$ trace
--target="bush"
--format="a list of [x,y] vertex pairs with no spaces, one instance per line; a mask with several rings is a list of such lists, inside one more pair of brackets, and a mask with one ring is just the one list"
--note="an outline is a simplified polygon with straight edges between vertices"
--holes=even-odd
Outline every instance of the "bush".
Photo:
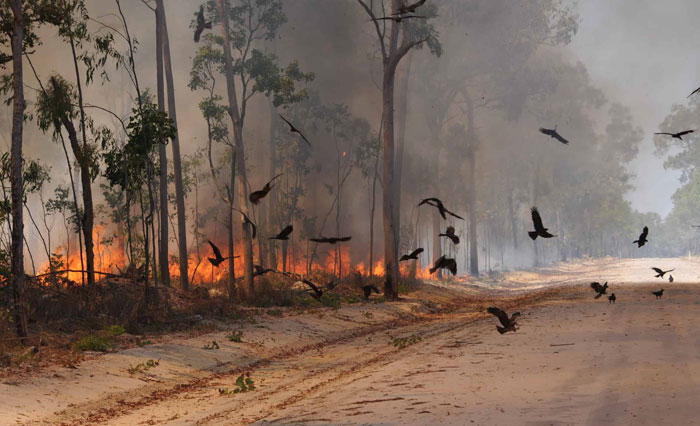
[[105,327],[104,331],[108,334],[115,337],[119,336],[125,333],[126,331],[124,327],[120,325],[113,325]]
[[90,351],[105,352],[109,350],[114,347],[113,337],[107,336],[93,335],[89,335],[81,338],[74,344],[74,349],[81,351]]

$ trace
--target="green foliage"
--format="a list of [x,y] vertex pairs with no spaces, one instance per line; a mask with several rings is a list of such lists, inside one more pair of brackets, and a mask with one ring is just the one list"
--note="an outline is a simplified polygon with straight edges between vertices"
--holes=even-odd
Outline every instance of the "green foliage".
[[232,342],[240,343],[242,340],[242,335],[243,335],[242,331],[235,331],[227,335],[228,340]]
[[113,336],[99,334],[101,335],[88,335],[81,338],[74,343],[73,348],[80,351],[89,351],[106,352],[114,347],[114,343]]
[[140,363],[133,366],[131,364],[127,370],[129,374],[135,374],[149,370],[158,366],[160,360],[154,360],[150,359],[144,363]]
[[125,333],[126,331],[124,327],[120,325],[112,325],[105,327],[104,331],[109,335],[116,337],[121,335]]
[[204,346],[203,345],[203,349],[210,350],[219,350],[220,348],[219,344],[214,340],[211,343]]
[[337,294],[328,292],[324,292],[320,299],[321,305],[332,308],[334,310],[340,309],[341,305],[341,297]]
[[394,338],[389,341],[388,344],[398,348],[403,349],[408,346],[415,344],[422,341],[422,337],[418,335],[412,334],[412,335],[405,337]]
[[234,389],[224,388],[219,388],[218,390],[220,395],[228,395],[247,392],[256,390],[253,379],[250,378],[250,373],[246,373],[240,375],[236,380],[234,384],[236,386]]

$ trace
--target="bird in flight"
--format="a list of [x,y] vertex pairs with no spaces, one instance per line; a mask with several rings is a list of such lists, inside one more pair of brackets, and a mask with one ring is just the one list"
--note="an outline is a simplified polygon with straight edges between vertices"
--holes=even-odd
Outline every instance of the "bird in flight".
[[608,297],[609,303],[615,304],[616,300],[616,297],[614,293],[613,293]]
[[[211,264],[215,267],[218,267],[221,263],[230,258],[231,257],[228,257],[224,258],[221,253],[220,249],[212,242],[209,240],[207,240],[211,247],[213,251],[215,257],[214,258],[210,257],[208,259]],[[232,258],[237,258],[240,256],[235,256]]]
[[372,285],[367,285],[362,287],[363,292],[365,301],[366,300],[368,300],[372,292],[379,294],[379,290],[376,286]]
[[453,274],[451,275],[456,275],[457,271],[457,265],[455,259],[447,258],[443,255],[435,261],[434,265],[428,270],[431,274],[440,269],[447,269]]
[[258,276],[263,275],[269,272],[278,272],[274,269],[268,268],[264,268],[260,265],[255,264],[254,267],[254,276]]
[[666,273],[671,272],[675,270],[675,268],[670,270],[664,271],[662,269],[655,267],[650,268],[655,271],[658,274],[654,276],[658,278],[663,278],[663,277]]
[[694,130],[686,130],[679,132],[675,133],[663,132],[653,133],[656,135],[667,135],[673,137],[671,138],[676,138],[680,140],[683,140],[682,136],[689,134],[694,132]]
[[319,301],[326,290],[330,290],[334,288],[337,284],[332,281],[328,283],[323,287],[317,286],[312,282],[306,279],[301,279],[300,281],[310,287],[310,290],[314,293],[310,293],[311,297]]
[[569,141],[560,135],[560,134],[556,131],[556,125],[554,129],[539,128],[539,131],[544,134],[549,136],[559,141],[564,144],[569,144]]
[[528,234],[532,240],[536,240],[537,236],[544,238],[551,238],[556,236],[548,232],[548,228],[545,228],[539,213],[536,207],[531,207],[531,215],[535,231],[528,231]]
[[410,13],[415,13],[418,8],[424,4],[427,0],[419,0],[414,3],[408,5],[404,5],[400,6],[397,12],[392,15],[398,15]]
[[423,19],[427,18],[426,16],[412,15],[391,15],[393,16],[388,16],[377,18],[375,19],[378,20],[391,20],[400,23],[405,19],[414,18],[423,18]]
[[424,249],[422,248],[417,248],[409,254],[404,254],[399,260],[400,262],[410,260],[418,260],[418,255],[424,251]]
[[643,246],[648,242],[647,238],[649,230],[647,226],[644,226],[643,230],[638,239],[632,242],[638,244],[638,248]]
[[289,127],[290,132],[295,133],[296,133],[301,136],[304,141],[310,146],[311,146],[310,142],[308,140],[303,134],[300,130],[299,130],[289,121],[283,116],[280,113],[279,115],[282,119]]
[[204,14],[204,8],[201,4],[199,11],[197,15],[197,20],[196,27],[194,35],[194,41],[199,42],[202,33],[204,29],[212,29],[212,21],[205,21]]
[[250,220],[250,218],[244,213],[240,210],[234,207],[233,209],[237,211],[243,216],[244,222],[250,225],[252,229],[252,239],[255,239],[257,234],[257,227],[254,222]]
[[670,283],[674,282],[674,280],[673,276],[669,274],[669,281]]
[[321,243],[335,244],[338,242],[343,242],[350,241],[352,237],[350,236],[346,236],[348,237],[326,237],[310,238],[309,240],[314,242]]
[[255,205],[259,204],[262,199],[268,195],[274,185],[271,183],[282,174],[278,174],[265,184],[264,187],[260,190],[252,192],[249,196],[249,200]]
[[458,245],[460,241],[459,237],[455,234],[455,228],[452,226],[448,226],[445,232],[446,233],[441,233],[437,235],[440,236],[444,236],[449,238],[453,243],[453,244]]
[[687,96],[689,97],[693,96],[695,94],[700,92],[700,87],[699,87],[696,89],[689,95]]
[[655,298],[661,298],[663,295],[664,289],[660,289],[659,291],[654,291],[651,293],[657,297]]
[[268,238],[270,239],[279,240],[287,240],[289,239],[289,235],[293,232],[293,226],[291,225],[287,225],[277,236]]
[[463,220],[465,219],[463,217],[459,216],[445,208],[443,202],[437,198],[433,197],[431,198],[427,198],[422,200],[418,205],[419,206],[426,204],[437,208],[439,212],[443,219],[446,219],[446,213],[454,217]]
[[487,307],[487,312],[492,314],[498,318],[500,322],[503,327],[499,326],[496,327],[499,333],[503,334],[509,331],[517,332],[517,318],[521,315],[520,312],[514,312],[509,318],[506,312],[496,307]]
[[597,299],[599,298],[604,294],[606,294],[606,291],[608,287],[608,285],[607,281],[602,285],[598,282],[591,282],[590,287],[597,293],[595,297],[593,298]]

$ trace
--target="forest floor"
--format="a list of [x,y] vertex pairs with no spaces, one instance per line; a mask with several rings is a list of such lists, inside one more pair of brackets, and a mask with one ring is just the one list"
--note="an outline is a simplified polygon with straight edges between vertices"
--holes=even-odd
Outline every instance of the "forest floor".
[[[605,259],[568,263],[526,272],[518,271],[487,281],[426,283],[394,303],[367,303],[344,305],[338,310],[326,308],[306,312],[272,311],[239,322],[217,323],[218,331],[201,335],[172,334],[146,346],[102,354],[93,353],[76,366],[46,368],[33,375],[5,379],[0,386],[0,424],[121,425],[229,425],[253,423],[263,425],[409,424],[542,425],[587,424],[692,424],[697,417],[697,396],[700,391],[700,335],[694,328],[700,313],[700,259]],[[483,312],[490,304],[522,312],[519,331],[501,336],[495,329],[496,319]],[[612,306],[605,297],[595,300],[587,283],[608,280],[618,302]],[[227,392],[247,372],[256,389],[242,393]],[[651,265],[667,269],[675,267],[673,283],[652,276]],[[667,289],[660,301],[649,292],[663,288]]]

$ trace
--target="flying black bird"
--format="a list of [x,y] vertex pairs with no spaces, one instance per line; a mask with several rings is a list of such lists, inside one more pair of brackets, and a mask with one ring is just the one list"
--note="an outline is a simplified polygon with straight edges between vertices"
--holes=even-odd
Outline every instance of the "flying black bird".
[[669,281],[670,283],[674,282],[674,279],[672,275],[669,275]]
[[653,291],[652,294],[653,294],[657,297],[655,298],[661,298],[663,295],[664,289],[660,289],[659,291]]
[[311,146],[310,142],[308,140],[303,134],[300,130],[297,129],[293,124],[280,114],[279,115],[286,123],[289,127],[290,128],[290,132],[299,134],[306,143],[310,146]]
[[554,129],[539,128],[539,131],[544,134],[549,136],[559,141],[564,144],[569,144],[569,141],[561,136],[561,135],[557,132],[556,127],[556,125]]
[[255,239],[257,234],[257,227],[254,222],[252,222],[248,216],[240,210],[234,207],[233,209],[237,211],[243,216],[244,220],[244,222],[250,225],[251,225],[252,231],[252,238]]
[[328,283],[323,287],[317,286],[312,282],[306,279],[301,279],[300,281],[305,284],[309,286],[311,291],[314,292],[309,294],[315,299],[320,301],[323,294],[326,290],[330,290],[334,288],[337,284],[332,281]]
[[671,272],[675,270],[675,268],[670,270],[664,271],[659,268],[654,267],[650,268],[655,271],[658,274],[654,276],[656,277],[660,277],[663,278],[663,277],[666,273]]
[[254,276],[258,276],[263,275],[269,272],[276,272],[276,270],[274,269],[268,268],[264,268],[260,265],[255,264],[254,267]]
[[352,236],[347,236],[349,237],[325,237],[311,238],[308,240],[319,243],[324,243],[335,244],[338,242],[345,242],[351,240]]
[[431,274],[440,269],[447,269],[453,274],[451,275],[456,275],[457,271],[457,265],[455,259],[447,258],[443,255],[435,261],[434,265],[428,270]]
[[400,23],[405,19],[414,18],[423,18],[423,19],[427,18],[426,16],[412,15],[395,15],[391,16],[387,16],[378,18],[375,19],[378,20],[391,20]]
[[422,248],[418,248],[409,254],[405,254],[399,259],[400,263],[401,261],[414,260],[418,260],[418,255],[424,251],[424,249]]
[[268,238],[270,239],[279,240],[287,240],[289,239],[289,235],[293,232],[293,226],[291,225],[287,225],[277,236]]
[[537,236],[544,238],[551,238],[556,236],[549,233],[547,228],[544,227],[542,220],[536,207],[531,207],[531,215],[535,231],[528,231],[528,234],[532,240],[536,240]]
[[412,4],[400,6],[398,10],[394,15],[404,14],[411,13],[416,13],[414,12],[428,0],[418,0],[418,1]]
[[368,300],[372,292],[379,294],[379,291],[377,287],[373,285],[367,285],[362,287],[362,288],[364,295],[364,300]]
[[608,297],[609,303],[615,304],[616,300],[616,297],[614,293],[613,293]]
[[608,285],[607,281],[602,285],[601,286],[599,282],[591,282],[590,287],[597,293],[595,297],[593,298],[597,299],[600,298],[603,294],[607,294],[606,291],[608,287]]
[[[221,263],[230,258],[231,257],[228,257],[224,258],[221,253],[220,249],[212,242],[209,239],[208,242],[212,248],[215,257],[213,258],[209,257],[208,259],[211,264],[215,267],[218,267]],[[234,258],[238,258],[240,256],[234,256]]]
[[197,15],[197,22],[195,31],[194,36],[194,41],[199,42],[202,33],[204,29],[211,29],[212,25],[211,21],[205,21],[204,14],[204,8],[201,4],[199,11]]
[[434,198],[427,198],[422,200],[418,205],[419,206],[426,204],[437,208],[439,211],[443,219],[446,219],[446,213],[454,217],[463,220],[465,219],[463,217],[459,216],[445,208],[441,200]]
[[675,133],[671,133],[665,132],[653,133],[656,135],[668,135],[672,137],[672,138],[676,138],[683,141],[682,136],[695,132],[693,131],[695,130],[686,130],[679,132]]
[[638,248],[643,246],[648,242],[647,238],[649,230],[647,226],[644,226],[643,230],[638,239],[632,242],[638,244]]
[[699,92],[700,92],[700,87],[699,87],[696,89],[689,95],[687,96],[689,97]]
[[455,234],[455,228],[452,226],[448,226],[445,233],[441,233],[437,235],[441,236],[445,236],[449,238],[453,243],[453,244],[458,245],[460,241],[459,237]]
[[268,195],[274,185],[272,185],[272,182],[281,175],[279,174],[274,177],[268,182],[264,185],[263,189],[256,191],[252,192],[249,196],[249,200],[255,205],[259,204],[262,199]]
[[503,334],[509,331],[515,332],[517,329],[517,319],[520,315],[520,312],[514,312],[509,318],[506,312],[496,307],[487,307],[487,312],[492,314],[496,316],[499,320],[503,327],[497,326],[498,333]]

